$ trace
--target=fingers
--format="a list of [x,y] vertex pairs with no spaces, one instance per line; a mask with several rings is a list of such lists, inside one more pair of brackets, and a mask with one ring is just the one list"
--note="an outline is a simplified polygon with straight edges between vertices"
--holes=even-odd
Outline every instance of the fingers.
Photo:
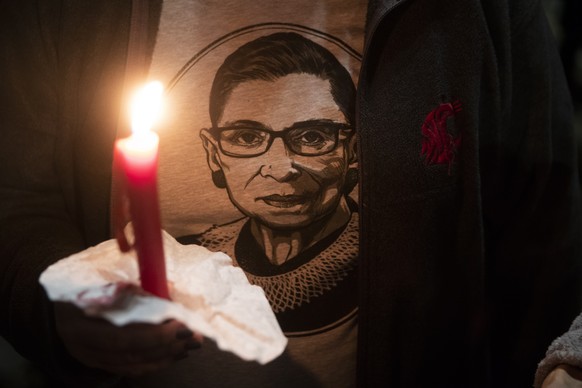
[[189,351],[200,347],[202,338],[199,334],[195,334],[178,321],[171,320],[162,324],[132,324],[120,327],[114,325],[104,320],[88,317],[80,310],[71,305],[60,304],[55,306],[55,318],[57,330],[70,354],[84,364],[90,367],[102,369],[117,374],[127,376],[136,376],[151,372],[166,367],[176,361],[187,357]]
[[[185,327],[176,321],[158,325],[146,324],[132,324],[120,327],[113,325],[106,321],[88,318],[85,323],[74,328],[75,334],[86,347],[96,351],[113,351],[120,352],[133,351],[137,352],[160,348],[164,348],[170,345],[177,340],[176,332]],[[87,336],[81,335],[85,332],[90,332],[94,335]]]
[[119,375],[134,377],[153,372],[167,367],[177,361],[188,357],[188,353],[183,343],[177,343],[166,349],[156,349],[146,352],[134,352],[128,351],[123,353],[119,352],[97,351],[85,348],[78,348],[77,358],[83,361],[87,366],[104,370]]
[[183,358],[188,355],[188,351],[196,349],[200,347],[200,343],[196,341],[193,337],[180,339],[175,338],[165,343],[155,346],[146,348],[134,347],[136,348],[129,347],[119,348],[121,347],[102,348],[98,349],[87,346],[83,347],[83,351],[88,355],[95,359],[103,360],[101,365],[107,365],[111,366],[118,365],[135,365],[149,363],[163,362],[167,360],[172,361]]

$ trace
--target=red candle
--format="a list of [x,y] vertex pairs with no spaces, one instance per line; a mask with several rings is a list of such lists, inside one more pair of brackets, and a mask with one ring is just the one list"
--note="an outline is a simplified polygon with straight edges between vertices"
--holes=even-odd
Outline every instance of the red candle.
[[[129,204],[129,216],[132,223],[135,238],[134,247],[137,253],[141,285],[144,290],[160,297],[169,299],[161,230],[161,223],[157,187],[158,146],[159,136],[150,130],[155,114],[159,109],[159,101],[152,106],[152,98],[157,101],[161,95],[161,84],[148,84],[138,96],[133,105],[132,120],[132,135],[126,138],[117,140],[115,146],[115,168],[120,169],[117,173],[122,179],[121,189]],[[119,230],[117,234],[121,250],[127,250],[127,245],[124,240],[120,240]]]

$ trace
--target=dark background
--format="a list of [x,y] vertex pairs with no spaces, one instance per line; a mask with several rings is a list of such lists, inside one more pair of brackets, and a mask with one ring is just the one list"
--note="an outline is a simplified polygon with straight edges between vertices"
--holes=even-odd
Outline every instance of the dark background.
[[[562,56],[575,104],[576,114],[576,129],[578,137],[578,147],[580,151],[580,170],[582,175],[582,19],[582,0],[543,0],[553,31],[560,46]],[[9,344],[0,337],[0,388],[48,388],[42,374],[32,365],[18,355]]]

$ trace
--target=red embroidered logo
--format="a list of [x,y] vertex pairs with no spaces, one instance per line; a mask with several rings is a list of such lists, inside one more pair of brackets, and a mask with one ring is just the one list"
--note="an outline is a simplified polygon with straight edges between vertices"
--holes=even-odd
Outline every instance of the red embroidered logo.
[[457,151],[461,142],[461,134],[454,136],[447,132],[447,119],[453,117],[461,110],[461,106],[460,102],[456,101],[455,102],[442,104],[428,114],[422,126],[422,133],[423,137],[421,155],[424,155],[426,164],[449,164],[449,173]]

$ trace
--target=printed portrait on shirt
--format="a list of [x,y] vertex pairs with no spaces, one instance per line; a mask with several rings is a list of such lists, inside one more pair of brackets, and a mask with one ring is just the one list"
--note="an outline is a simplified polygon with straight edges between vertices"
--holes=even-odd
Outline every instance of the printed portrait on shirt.
[[[229,166],[212,163],[234,160],[237,167],[249,167],[270,157],[283,145],[284,155],[293,155],[270,165],[273,174],[278,174],[286,160],[294,166],[286,178],[287,189],[278,188],[262,200],[263,204],[271,203],[271,210],[281,209],[268,217],[268,223],[301,224],[310,220],[294,221],[290,217],[303,200],[300,213],[311,218],[320,218],[343,196],[336,194],[351,191],[351,197],[356,199],[357,168],[355,150],[355,129],[353,123],[356,77],[360,55],[344,43],[331,38],[286,31],[289,27],[277,26],[272,33],[250,30],[237,39],[229,38],[192,57],[169,82],[164,82],[167,86],[167,120],[159,130],[161,139],[160,162],[160,192],[165,229],[175,236],[200,233],[213,225],[224,224],[250,214],[258,204],[245,204],[244,200],[258,183],[253,180],[243,193],[235,187],[236,179]],[[252,135],[258,136],[255,140],[263,139],[263,155],[234,155],[241,152],[242,141]],[[236,152],[225,152],[226,137],[236,135],[239,142]],[[223,130],[227,121],[240,129],[246,120],[250,131],[243,136],[241,131]],[[252,117],[256,113],[242,114],[250,108],[272,117]],[[228,184],[223,188],[215,182],[228,177]],[[220,142],[213,141],[220,130]],[[266,166],[260,168],[260,174],[265,174]],[[230,113],[230,118],[218,116]],[[306,175],[313,178],[310,184]],[[236,143],[230,142],[231,149]]]
[[[200,244],[213,251],[225,252],[244,270],[251,283],[262,286],[286,332],[304,332],[331,324],[355,313],[355,273],[358,240],[357,193],[357,165],[355,115],[355,77],[338,58],[337,53],[350,63],[359,63],[357,56],[328,38],[278,28],[274,31],[257,31],[255,37],[248,33],[236,46],[232,40],[219,44],[207,53],[195,55],[169,84],[168,103],[173,107],[172,118],[160,131],[161,141],[160,166],[163,225],[184,244]],[[327,314],[315,314],[325,303]]]
[[[216,74],[210,96],[211,128],[202,130],[201,135],[215,186],[226,189],[231,201],[240,212],[250,219],[250,229],[256,240],[262,245],[266,255],[273,263],[279,264],[297,255],[304,247],[312,244],[348,222],[351,212],[345,196],[354,188],[356,153],[353,119],[355,90],[351,76],[328,50],[295,33],[279,33],[260,38],[241,47],[227,58]],[[280,90],[285,90],[283,99]]]

